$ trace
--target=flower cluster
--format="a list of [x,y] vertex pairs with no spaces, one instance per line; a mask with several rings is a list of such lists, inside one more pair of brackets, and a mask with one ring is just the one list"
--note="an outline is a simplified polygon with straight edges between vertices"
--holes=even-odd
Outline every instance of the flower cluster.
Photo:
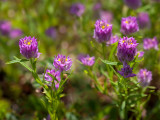
[[136,76],[136,74],[133,74],[132,71],[133,68],[130,68],[130,66],[126,64],[123,64],[123,68],[120,70],[122,71],[118,71],[120,75],[121,75],[125,78],[132,77]]
[[128,35],[136,32],[139,31],[139,28],[136,17],[132,17],[130,16],[126,18],[122,18],[121,23],[121,31],[124,35]]
[[153,49],[158,50],[158,42],[156,37],[152,38],[154,39],[149,38],[145,38],[143,41],[143,45],[145,50],[150,50],[148,49],[155,48]]
[[83,4],[79,3],[76,3],[72,5],[70,9],[70,13],[75,15],[79,17],[83,15],[81,14],[83,14],[85,10],[85,6]]
[[11,23],[7,21],[0,21],[0,31],[2,35],[6,35],[9,34],[9,33],[11,29]]
[[95,57],[93,57],[95,56],[91,57],[88,55],[84,56],[82,56],[78,59],[85,65],[88,66],[92,66],[95,62]]
[[[70,70],[70,69],[72,65],[72,63],[71,58],[67,57],[64,56],[59,54],[56,58],[56,55],[53,63],[53,64],[55,68],[56,69],[50,70],[47,69],[45,75],[45,80],[50,82],[49,86],[53,81],[54,81],[56,89],[60,86],[59,85],[61,79],[60,74],[61,76],[61,72]],[[57,79],[55,81],[53,78],[54,77]],[[49,72],[51,75],[48,74]],[[54,76],[52,77],[51,74],[52,75]]]
[[118,41],[119,39],[120,38],[116,35],[113,36],[113,34],[108,42],[105,43],[108,45],[110,45]]
[[137,50],[136,48],[138,44],[137,42],[136,44],[136,40],[132,37],[128,38],[129,37],[123,37],[122,39],[121,37],[118,43],[118,49],[117,56],[119,60],[123,63],[125,63],[129,62],[133,60]]
[[72,62],[70,58],[59,54],[60,55],[56,56],[55,57],[53,64],[55,68],[61,71],[66,71],[70,70],[71,66],[72,66]]
[[105,20],[97,20],[95,24],[94,34],[93,38],[94,38],[100,43],[109,41],[112,34],[112,25],[110,24]]
[[26,36],[26,37],[20,39],[19,41],[20,53],[25,57],[28,59],[33,58],[38,58],[40,54],[38,51],[38,45],[37,40],[34,36],[32,39],[29,35],[29,37]]
[[139,13],[137,18],[138,24],[141,29],[148,28],[150,27],[150,19],[148,13],[142,12],[143,13]]
[[152,79],[152,75],[151,71],[149,71],[146,69],[141,69],[137,75],[138,81],[139,83],[140,81],[140,85],[145,87],[146,86],[150,84],[148,83],[150,83]]
[[141,6],[142,2],[141,4],[141,0],[124,0],[125,4],[130,8],[132,9],[136,9]]
[[[45,73],[45,80],[51,83],[49,83],[50,86],[52,84],[52,81],[54,81],[56,89],[59,87],[59,82],[60,82],[61,78],[60,78],[60,71],[50,70],[48,69],[46,70],[46,73]],[[55,77],[56,78],[56,80],[53,80],[53,77]],[[48,74],[51,74],[51,75]],[[51,75],[53,75],[51,76]],[[52,76],[54,76],[52,77]]]

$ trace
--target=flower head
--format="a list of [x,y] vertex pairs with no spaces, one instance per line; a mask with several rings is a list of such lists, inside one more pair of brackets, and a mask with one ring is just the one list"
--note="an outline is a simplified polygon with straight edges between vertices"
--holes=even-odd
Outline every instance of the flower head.
[[142,12],[143,13],[139,13],[137,18],[138,24],[141,29],[148,28],[150,27],[150,19],[148,13]]
[[60,55],[56,56],[55,57],[53,64],[55,68],[61,71],[67,71],[71,68],[72,64],[71,58],[58,54]]
[[145,50],[150,50],[148,49],[154,48],[156,50],[160,49],[158,47],[158,42],[156,37],[152,38],[154,39],[149,38],[145,38],[143,41],[143,45]]
[[143,57],[144,53],[144,51],[137,51],[136,54],[137,56],[137,53],[139,58]]
[[122,75],[124,78],[133,77],[137,75],[132,73],[133,68],[132,68],[128,65],[127,64],[123,64],[123,69],[122,67],[121,71],[118,71],[120,75]]
[[93,7],[94,12],[95,11],[100,10],[102,5],[100,4],[102,3],[96,3]]
[[45,32],[47,36],[52,37],[50,38],[55,39],[57,35],[57,32],[55,28],[53,27],[49,27]]
[[21,30],[19,29],[14,29],[12,30],[11,30],[9,34],[10,38],[14,39],[21,36],[23,34]]
[[118,58],[121,62],[126,63],[133,60],[137,50],[136,48],[138,44],[137,42],[136,44],[136,40],[132,37],[128,38],[129,37],[123,37],[122,39],[121,37],[118,43],[117,58],[118,56]]
[[86,56],[82,56],[80,59],[80,60],[84,65],[88,66],[92,66],[95,62],[95,57],[93,57],[95,56],[91,57],[88,55]]
[[112,34],[112,25],[108,23],[106,22],[108,21],[102,20],[97,20],[95,24],[94,34],[93,38],[94,38],[100,43],[109,41]]
[[[60,77],[60,71],[51,70],[47,69],[45,75],[45,80],[51,83],[50,84],[51,86],[52,81],[54,81],[56,89],[57,88],[59,87],[59,83],[58,80],[59,82],[61,78]],[[48,73],[49,73],[54,76],[56,79],[57,80],[53,80],[53,79],[52,76],[49,75]]]
[[107,11],[100,11],[100,18],[107,21],[107,22],[111,23],[111,22],[113,18],[113,14],[111,12]]
[[136,9],[141,6],[142,2],[141,4],[141,0],[124,0],[125,4],[130,8],[132,9]]
[[37,39],[33,38],[35,37],[31,38],[30,35],[28,38],[27,36],[25,37],[20,39],[19,41],[20,53],[25,57],[28,59],[33,58],[38,58],[40,54],[38,51],[38,46]]
[[122,18],[121,23],[121,31],[124,35],[128,35],[136,32],[139,31],[139,28],[136,17],[132,17],[130,16],[126,18]]
[[70,13],[75,15],[79,17],[83,15],[81,14],[83,14],[85,10],[85,6],[83,4],[79,3],[76,3],[72,5],[70,9]]
[[114,43],[118,41],[119,39],[120,38],[116,35],[113,36],[113,34],[110,39],[106,44],[109,45]]
[[9,34],[9,33],[11,29],[11,23],[8,21],[0,21],[0,31],[2,35],[5,35]]
[[149,85],[150,81],[151,83],[152,77],[152,72],[147,70],[148,69],[141,69],[137,75],[138,81],[138,83],[139,81],[141,86],[145,86]]

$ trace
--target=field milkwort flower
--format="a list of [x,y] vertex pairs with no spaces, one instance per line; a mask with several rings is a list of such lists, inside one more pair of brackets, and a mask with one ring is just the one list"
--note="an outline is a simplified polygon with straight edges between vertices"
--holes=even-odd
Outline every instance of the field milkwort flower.
[[93,38],[94,38],[100,43],[109,41],[112,34],[112,25],[110,24],[105,20],[97,20],[95,24],[94,34]]
[[81,14],[83,14],[85,10],[85,6],[83,4],[79,3],[76,3],[72,5],[70,9],[70,13],[75,15],[79,17],[83,15]]
[[9,34],[9,33],[11,29],[11,23],[8,21],[0,21],[0,31],[2,35],[5,35]]
[[34,36],[32,39],[29,35],[29,37],[26,36],[26,37],[20,39],[19,41],[20,53],[25,57],[28,59],[33,58],[38,58],[40,54],[38,51],[38,47],[37,38],[36,40]]
[[61,71],[67,71],[71,68],[72,64],[71,58],[58,54],[60,55],[56,56],[55,57],[53,64],[55,68]]
[[121,37],[118,43],[117,54],[118,59],[123,63],[126,63],[133,60],[137,50],[136,48],[138,44],[137,42],[136,44],[136,40],[132,37],[128,38],[129,37],[123,37],[122,39]]
[[130,8],[132,9],[136,9],[141,6],[142,2],[141,4],[141,0],[124,0],[125,4]]
[[136,32],[139,31],[139,28],[136,17],[128,16],[130,17],[122,18],[121,23],[121,31],[124,35],[128,35]]
[[95,56],[91,57],[88,55],[86,56],[82,56],[80,59],[80,60],[84,65],[88,66],[92,66],[95,62],[95,57],[93,57]]
[[154,39],[149,38],[145,38],[143,41],[143,46],[145,50],[150,50],[148,49],[154,48],[156,50],[160,49],[158,47],[158,42],[156,37],[152,38]]
[[141,29],[148,28],[150,27],[150,19],[148,13],[142,12],[140,13],[139,13],[137,18],[138,24]]
[[152,79],[152,75],[151,71],[149,71],[146,69],[141,69],[137,75],[138,81],[139,83],[140,81],[140,85],[144,87],[148,85],[150,84],[148,83],[150,83]]
[[113,14],[111,12],[107,11],[100,11],[100,17],[102,20],[106,20],[107,22],[111,23],[113,18]]
[[59,87],[59,83],[57,82],[58,80],[59,82],[61,78],[60,77],[60,71],[51,70],[47,69],[45,75],[45,80],[51,83],[49,85],[51,85],[52,80],[53,82],[53,78],[47,73],[49,73],[54,76],[57,80],[57,81],[56,80],[54,80],[55,86],[57,89]]
[[132,71],[133,67],[132,69],[129,65],[125,64],[123,64],[123,68],[121,69],[122,70],[117,72],[125,78],[132,77],[136,76],[136,74],[133,74]]

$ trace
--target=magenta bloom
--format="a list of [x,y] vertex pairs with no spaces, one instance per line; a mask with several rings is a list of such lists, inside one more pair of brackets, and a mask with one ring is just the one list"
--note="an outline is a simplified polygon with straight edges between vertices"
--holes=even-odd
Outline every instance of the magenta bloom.
[[15,29],[11,30],[9,34],[10,38],[14,39],[18,37],[22,36],[23,33],[22,32],[20,29]]
[[0,31],[2,35],[8,35],[11,29],[11,23],[8,21],[0,21]]
[[156,50],[160,49],[158,47],[158,42],[155,36],[153,39],[149,38],[145,38],[143,41],[143,45],[145,50],[150,50],[148,49],[154,48]]
[[79,3],[76,3],[72,5],[70,9],[70,13],[75,15],[79,17],[83,15],[81,14],[83,14],[85,10],[85,6],[83,4]]
[[136,76],[137,75],[132,73],[133,68],[130,68],[130,66],[126,64],[124,64],[122,69],[120,69],[122,70],[117,72],[125,78],[132,77]]
[[136,48],[138,44],[137,42],[136,44],[136,40],[132,37],[128,38],[129,37],[123,37],[122,39],[121,37],[118,43],[117,54],[118,59],[123,63],[126,63],[133,60],[137,50]]
[[102,20],[97,20],[95,24],[94,34],[93,38],[94,38],[100,43],[109,41],[112,34],[112,25],[108,23],[106,22],[108,21]]
[[138,24],[141,29],[148,28],[150,27],[150,19],[148,13],[142,12],[143,13],[139,13],[137,18]]
[[141,0],[124,0],[125,4],[130,8],[132,9],[136,9],[141,6],[142,2],[141,4]]
[[95,62],[95,57],[93,57],[95,56],[91,57],[88,55],[86,56],[84,56],[80,58],[80,60],[84,65],[88,66],[92,66]]
[[97,3],[93,6],[93,10],[96,11],[101,9],[101,3]]
[[55,57],[53,64],[55,68],[61,71],[66,71],[70,70],[71,66],[72,66],[72,62],[70,58],[59,54],[60,55],[56,56]]
[[139,31],[139,28],[136,17],[132,17],[130,16],[126,18],[122,18],[121,23],[121,31],[124,35],[128,35],[136,32]]
[[148,83],[150,83],[152,79],[152,75],[151,71],[149,71],[146,69],[141,69],[137,75],[138,81],[139,83],[140,81],[140,85],[144,87],[148,85],[150,84]]
[[106,44],[109,45],[114,43],[118,41],[119,39],[120,38],[116,35],[113,36],[113,34],[110,39]]
[[[61,79],[60,76],[60,71],[50,70],[47,69],[45,75],[45,80],[51,83],[48,85],[51,85],[53,81],[54,81],[56,89],[57,88],[59,87],[59,83]],[[53,80],[53,78],[47,73],[49,73],[55,77],[56,79],[57,80]]]
[[37,38],[36,40],[34,36],[32,39],[29,35],[29,37],[26,36],[26,37],[20,39],[19,41],[20,53],[25,57],[28,59],[33,58],[38,58],[40,54],[38,51],[38,47]]
[[111,23],[113,18],[113,14],[111,12],[107,11],[101,11],[100,13],[100,17],[102,20],[106,20],[107,22]]
[[57,31],[56,31],[55,27],[49,27],[45,32],[47,36],[48,36],[53,39],[55,39],[57,35]]
[[139,58],[143,57],[144,53],[144,51],[137,51],[136,54],[137,56],[137,53]]

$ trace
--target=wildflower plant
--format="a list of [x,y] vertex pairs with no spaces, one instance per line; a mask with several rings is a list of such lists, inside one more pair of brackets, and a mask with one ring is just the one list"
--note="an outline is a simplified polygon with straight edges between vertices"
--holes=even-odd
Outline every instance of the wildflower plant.
[[[25,38],[21,38],[19,41],[19,43],[20,53],[27,59],[20,59],[14,56],[15,60],[13,60],[7,63],[8,64],[19,63],[31,72],[35,80],[44,90],[45,97],[47,100],[47,104],[42,98],[41,100],[43,104],[48,111],[51,120],[58,120],[60,116],[58,116],[57,110],[58,110],[60,103],[61,103],[60,98],[64,96],[63,92],[62,94],[63,88],[63,86],[68,79],[68,78],[70,75],[68,72],[68,77],[64,78],[63,74],[67,71],[71,69],[72,63],[72,62],[71,58],[59,54],[56,58],[56,55],[55,58],[53,62],[53,67],[54,65],[55,69],[47,69],[44,71],[43,78],[40,77],[37,72],[37,62],[40,55],[38,48],[38,43],[36,38],[34,37],[28,37],[26,36]],[[30,62],[31,67],[26,64],[26,62]]]
[[[135,72],[139,63],[140,62],[144,60],[143,56],[144,52],[142,51],[138,51],[137,48],[138,44],[137,39],[136,41],[134,37],[129,37],[125,36],[120,38],[117,35],[115,38],[111,37],[112,32],[112,28],[106,28],[109,26],[103,21],[97,21],[95,25],[94,36],[94,40],[90,43],[91,45],[94,49],[100,56],[89,57],[89,55],[87,56],[83,56],[79,59],[84,66],[87,68],[83,71],[92,79],[96,89],[103,94],[104,94],[110,97],[113,101],[114,106],[118,109],[120,118],[125,120],[132,119],[131,116],[128,116],[128,113],[131,112],[136,116],[136,120],[141,118],[142,110],[147,101],[148,101],[150,97],[151,96],[146,94],[147,87],[148,88],[150,88],[149,93],[155,88],[153,87],[148,86],[152,78],[152,76],[150,72],[146,72],[145,77],[144,75],[141,71],[136,76]],[[130,17],[128,18],[123,18],[122,21],[121,28],[121,32],[126,35],[133,33],[138,31],[139,29],[136,19],[136,17]],[[105,78],[104,82],[102,85],[99,80],[99,75],[104,76]],[[109,54],[108,56],[107,54],[107,48],[111,46],[111,50]],[[108,90],[108,87],[110,83],[111,85],[113,90],[112,92]],[[97,43],[93,41],[97,40],[100,43],[98,47]],[[114,38],[115,39],[114,42],[112,42]],[[145,86],[143,85],[141,84],[145,84]],[[103,43],[106,42],[105,44]],[[143,99],[146,98],[145,100]]]

